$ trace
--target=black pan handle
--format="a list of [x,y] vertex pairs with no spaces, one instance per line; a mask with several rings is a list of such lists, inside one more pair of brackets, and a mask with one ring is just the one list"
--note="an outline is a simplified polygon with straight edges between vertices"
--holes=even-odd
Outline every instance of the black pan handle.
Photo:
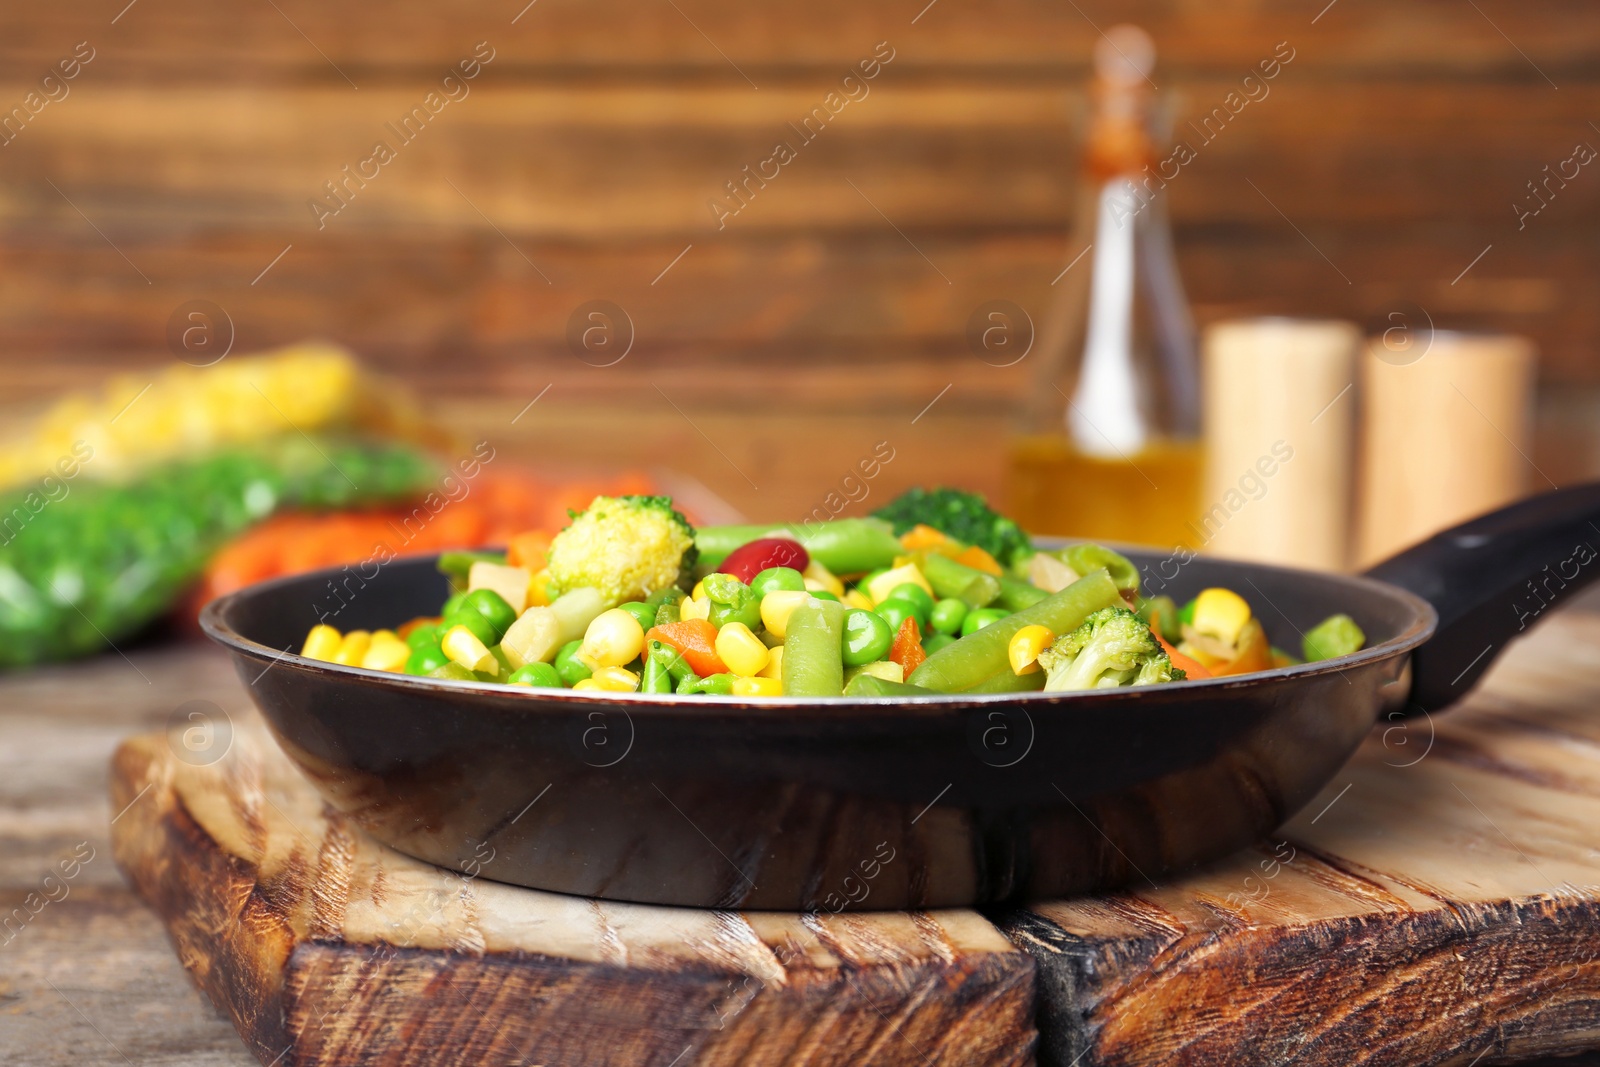
[[1590,483],[1523,500],[1443,532],[1373,567],[1367,575],[1408,589],[1432,603],[1440,616],[1435,635],[1413,654],[1412,710],[1441,710],[1467,693],[1505,646],[1557,604],[1600,577],[1600,483]]

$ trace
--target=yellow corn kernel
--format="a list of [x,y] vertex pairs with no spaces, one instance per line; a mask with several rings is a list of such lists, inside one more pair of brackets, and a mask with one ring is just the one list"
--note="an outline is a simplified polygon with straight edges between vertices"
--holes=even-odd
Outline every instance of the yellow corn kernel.
[[1028,625],[1018,630],[1011,640],[1008,647],[1009,662],[1014,674],[1023,675],[1037,672],[1040,668],[1038,661],[1039,655],[1055,641],[1055,633],[1041,625]]
[[593,672],[589,680],[595,683],[594,687],[606,692],[635,692],[638,688],[640,679],[638,675],[620,666],[611,665],[601,667]]
[[1197,632],[1216,638],[1229,646],[1236,644],[1240,633],[1251,617],[1251,611],[1247,602],[1231,590],[1215,587],[1203,590],[1195,600],[1192,624]]
[[586,631],[578,655],[586,661],[601,667],[620,667],[638,658],[644,648],[644,631],[635,617],[620,607],[604,611],[591,622]]
[[691,599],[697,600],[706,599],[704,587],[704,579],[700,579],[693,587],[690,593]]
[[325,661],[332,661],[343,642],[343,637],[337,629],[325,624],[319,624],[309,631],[303,644],[301,655],[310,659]]
[[782,644],[768,649],[768,659],[766,665],[758,673],[758,677],[781,679],[782,673],[782,662],[784,651]]
[[603,689],[602,685],[591,676],[578,681],[570,687],[574,690],[593,690],[598,691]]
[[345,635],[341,644],[331,661],[343,665],[358,666],[370,646],[372,635],[369,631],[355,630]]
[[811,598],[809,591],[776,590],[766,594],[761,601],[761,614],[763,623],[768,631],[781,639],[786,636],[786,624],[793,610]]
[[469,670],[495,675],[499,674],[499,664],[482,641],[465,626],[457,625],[446,632],[440,640],[441,649],[450,660]]
[[915,563],[908,563],[887,571],[873,579],[866,590],[876,603],[886,599],[895,587],[904,583],[916,584],[928,592],[930,596],[935,596],[931,586]]
[[680,605],[680,620],[700,619],[709,620],[710,603],[709,599],[704,597],[695,598],[691,597],[682,601]]
[[367,669],[394,672],[402,669],[409,658],[412,649],[392,631],[385,630],[374,633],[368,649],[360,662],[360,666]]
[[735,696],[750,697],[775,697],[783,695],[781,679],[757,676],[735,678],[731,684],[731,694]]
[[[820,588],[842,598],[845,592],[843,583],[827,568],[815,559],[811,559],[802,573],[804,579],[820,583]],[[812,588],[808,583],[807,588]]]
[[729,622],[719,629],[715,642],[715,651],[732,673],[746,677],[756,676],[766,667],[769,659],[769,650],[746,625],[740,622]]
[[870,596],[858,589],[853,589],[846,592],[841,599],[846,606],[869,611],[874,609],[875,603]]
[[548,606],[551,602],[548,589],[548,569],[538,571],[531,576],[527,588],[525,602],[527,607],[541,607]]

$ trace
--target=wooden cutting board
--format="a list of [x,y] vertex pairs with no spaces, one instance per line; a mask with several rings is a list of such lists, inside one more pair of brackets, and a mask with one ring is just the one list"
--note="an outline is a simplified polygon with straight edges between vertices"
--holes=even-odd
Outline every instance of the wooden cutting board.
[[201,768],[178,761],[163,735],[125,742],[113,762],[114,854],[135,885],[164,919],[184,963],[265,1064],[539,1064],[870,1064],[1009,1065],[1035,1062],[1051,1065],[1482,1064],[1600,1047],[1600,616],[1560,616],[1511,651],[1480,692],[1446,716],[1380,726],[1350,765],[1272,841],[1177,881],[995,914],[1008,940],[976,912],[818,916],[709,913],[588,901],[523,890],[421,865],[373,843],[325,809],[256,725],[242,724],[225,759]]
[[256,722],[240,727],[223,759],[203,767],[179,760],[164,734],[124,742],[113,759],[114,853],[118,863],[166,923],[181,959],[214,1004],[229,1015],[261,1062],[286,1067],[548,1065],[905,1065],[1032,1064],[1034,1043],[1032,961],[975,912],[802,915],[718,912],[600,902],[506,886],[478,876],[494,869],[491,849],[477,868],[455,873],[411,860],[369,839],[324,805]]
[[1480,691],[1446,715],[1381,725],[1329,786],[1271,840],[1211,868],[1160,886],[1141,882],[1118,894],[1038,905],[996,918],[1040,962],[1040,1063],[1048,1065],[1344,1065],[1495,1064],[1600,1047],[1600,616],[1559,617],[1510,650]]

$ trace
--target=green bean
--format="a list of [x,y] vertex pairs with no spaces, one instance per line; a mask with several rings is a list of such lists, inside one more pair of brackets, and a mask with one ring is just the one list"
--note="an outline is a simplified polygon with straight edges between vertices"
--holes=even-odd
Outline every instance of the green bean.
[[922,696],[934,695],[934,691],[912,684],[898,683],[867,674],[857,674],[844,689],[844,695],[848,697],[877,697]]
[[1140,578],[1138,568],[1123,555],[1103,546],[1092,543],[1080,543],[1061,548],[1055,555],[1078,574],[1086,574],[1095,569],[1106,568],[1118,589],[1135,593],[1139,590]]
[[1329,617],[1305,634],[1303,638],[1302,650],[1307,661],[1319,661],[1351,654],[1361,649],[1366,641],[1363,632],[1350,616],[1341,613]]
[[782,662],[783,694],[791,696],[838,697],[843,691],[843,670],[842,651],[844,608],[840,603],[812,598],[795,608],[787,623]]
[[717,566],[737,547],[766,536],[792,538],[804,546],[811,557],[836,574],[855,574],[892,565],[894,558],[904,552],[889,523],[873,518],[847,518],[821,523],[803,523],[706,527],[697,531],[696,544],[701,565]]
[[1040,624],[1057,634],[1072,632],[1091,612],[1120,603],[1120,594],[1107,572],[1102,569],[1085,576],[1070,586],[1029,607],[998,620],[940,650],[931,656],[914,671],[908,681],[942,692],[957,692],[979,684],[1008,666],[1008,644],[1018,630],[1027,625]]
[[673,692],[674,680],[668,668],[655,655],[647,655],[644,662],[639,691],[643,693],[665,694]]
[[971,608],[985,607],[1000,596],[1001,588],[999,580],[986,572],[967,566],[945,556],[929,552],[922,561],[921,568],[929,583],[940,598],[957,598]]
[[963,692],[967,694],[1010,693],[1042,690],[1044,686],[1047,676],[1042,670],[1018,676],[1008,666],[995,674]]
[[675,648],[657,639],[649,642],[646,654],[649,661],[657,663],[662,669],[666,670],[673,680],[680,683],[686,678],[698,679],[682,654]]
[[1051,594],[1026,581],[1002,575],[998,580],[1000,587],[999,605],[1009,611],[1015,612],[1041,602]]

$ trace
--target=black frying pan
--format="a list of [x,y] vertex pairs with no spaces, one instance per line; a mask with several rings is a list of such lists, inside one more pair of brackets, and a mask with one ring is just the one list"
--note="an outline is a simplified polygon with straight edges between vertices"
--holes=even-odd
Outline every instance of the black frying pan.
[[[1357,578],[1198,558],[1183,565],[1165,589],[1181,601],[1206,586],[1225,585],[1245,595],[1279,645],[1295,647],[1301,632],[1335,611],[1349,612],[1369,635],[1369,647],[1348,657],[1245,676],[1125,690],[1012,696],[855,700],[699,698],[596,694],[439,682],[314,662],[292,654],[326,599],[330,570],[263,583],[210,603],[200,617],[207,634],[228,648],[279,743],[330,803],[393,848],[438,864],[517,885],[620,900],[739,909],[827,910],[943,907],[1099,890],[1169,872],[1229,853],[1271,831],[1310,799],[1357,747],[1379,717],[1440,710],[1468,691],[1503,646],[1549,606],[1600,572],[1600,484],[1524,501],[1444,533]],[[385,627],[436,610],[448,592],[430,557],[391,562],[330,621],[342,630]],[[1147,574],[1174,562],[1155,553],[1133,554]]]

